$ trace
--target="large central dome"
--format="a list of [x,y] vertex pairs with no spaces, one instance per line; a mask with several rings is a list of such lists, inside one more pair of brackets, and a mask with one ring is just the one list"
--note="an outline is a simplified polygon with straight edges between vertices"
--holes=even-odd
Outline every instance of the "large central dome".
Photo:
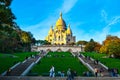
[[62,13],[60,13],[60,18],[57,20],[55,28],[59,30],[66,30],[66,24],[64,20],[62,18]]

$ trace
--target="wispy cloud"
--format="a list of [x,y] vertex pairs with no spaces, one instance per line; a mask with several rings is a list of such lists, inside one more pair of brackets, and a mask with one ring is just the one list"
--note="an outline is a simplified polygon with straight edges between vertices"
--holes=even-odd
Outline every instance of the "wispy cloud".
[[115,24],[119,24],[120,22],[120,16],[114,16],[110,19],[108,19],[107,14],[108,13],[104,10],[100,13],[103,15],[101,15],[103,19],[104,20],[106,25],[102,27],[104,28],[103,29],[98,31],[94,31],[86,33],[84,30],[76,30],[77,33],[76,34],[77,37],[79,37],[79,40],[83,40],[81,39],[86,40],[88,41],[92,38],[96,41],[102,43],[102,41],[104,41],[107,35],[114,35],[120,37],[120,31],[116,32],[111,32],[111,31]]
[[[98,41],[100,42],[104,40],[105,40],[106,36],[109,35],[115,35],[119,37],[120,37],[120,33],[119,35],[120,32],[110,32],[110,31],[114,25],[119,23],[120,21],[120,16],[113,16],[111,20],[110,19],[106,26],[102,29],[103,30],[99,32],[95,32],[94,38]],[[105,18],[107,19],[107,17]],[[109,20],[107,20],[107,21],[108,21]]]
[[120,16],[116,16],[112,18],[112,19],[106,27],[113,27],[110,25],[113,25],[119,22],[120,22]]
[[[50,26],[50,25],[54,25],[55,24],[55,22],[58,16],[56,16],[56,14],[54,13],[52,15],[50,15],[50,17],[47,18],[44,20],[43,21],[33,25],[31,25],[27,27],[25,29],[29,30],[36,29],[36,28],[42,28],[43,26]],[[69,0],[69,1],[65,0],[64,1],[61,7],[59,9],[56,9],[56,11],[55,12],[60,12],[63,11],[64,14],[70,11],[77,1],[77,0]],[[51,17],[52,16],[52,17]]]
[[51,26],[55,23],[56,17],[50,17],[47,19],[43,20],[43,21],[38,23],[38,24],[28,26],[25,28],[24,29],[24,30],[29,31],[33,34],[36,39],[43,39],[44,41],[45,37],[45,35],[46,37],[50,28],[50,26]]
[[116,16],[112,18],[107,25],[103,28],[102,33],[102,34],[107,35],[109,34],[111,29],[112,29],[113,25],[119,23],[120,21],[120,16]]
[[[56,18],[54,17],[50,17],[36,24],[28,26],[24,29],[28,30],[39,29],[49,28],[48,27],[52,25],[53,25],[54,22]],[[47,27],[46,28],[46,26],[47,26]]]
[[105,21],[107,24],[108,22],[107,16],[108,16],[105,10],[104,9],[100,11],[102,12],[101,13],[102,21]]
[[77,2],[79,0],[71,0],[67,1],[69,0],[64,0],[64,1],[61,8],[58,10],[61,11],[64,13],[68,13],[74,6]]

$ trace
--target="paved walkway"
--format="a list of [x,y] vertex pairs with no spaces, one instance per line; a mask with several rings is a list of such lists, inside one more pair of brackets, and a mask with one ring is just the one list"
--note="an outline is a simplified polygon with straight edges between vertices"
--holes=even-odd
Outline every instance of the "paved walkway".
[[[0,80],[66,80],[66,77],[60,78],[62,77],[49,78],[51,77],[43,77],[39,76],[35,77],[32,77],[28,76],[30,77],[24,76],[20,76],[22,77],[16,76],[0,76]],[[120,80],[120,78],[118,77],[75,77],[74,80]]]
[[22,73],[34,62],[35,63],[39,58],[44,56],[45,54],[46,53],[42,53],[40,54],[27,59],[23,62],[22,62],[14,68],[8,73],[4,76],[21,76]]

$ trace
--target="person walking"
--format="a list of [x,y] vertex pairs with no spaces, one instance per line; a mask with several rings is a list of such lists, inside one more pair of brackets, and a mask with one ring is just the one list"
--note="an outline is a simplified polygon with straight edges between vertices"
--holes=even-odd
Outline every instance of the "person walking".
[[54,66],[52,66],[49,72],[50,72],[49,76],[51,77],[55,77]]
[[71,73],[71,69],[69,68],[67,72],[67,80],[72,80]]
[[74,78],[74,72],[75,71],[71,70],[71,79],[73,80]]
[[11,69],[9,68],[7,71],[6,75],[9,76],[10,76]]
[[95,67],[94,71],[95,73],[96,78],[98,75],[98,69],[99,68]]

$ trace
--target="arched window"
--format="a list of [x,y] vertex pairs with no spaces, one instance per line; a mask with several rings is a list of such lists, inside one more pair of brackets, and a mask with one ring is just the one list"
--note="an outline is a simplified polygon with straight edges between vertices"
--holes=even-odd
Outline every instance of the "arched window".
[[60,40],[60,35],[58,38],[59,42]]

